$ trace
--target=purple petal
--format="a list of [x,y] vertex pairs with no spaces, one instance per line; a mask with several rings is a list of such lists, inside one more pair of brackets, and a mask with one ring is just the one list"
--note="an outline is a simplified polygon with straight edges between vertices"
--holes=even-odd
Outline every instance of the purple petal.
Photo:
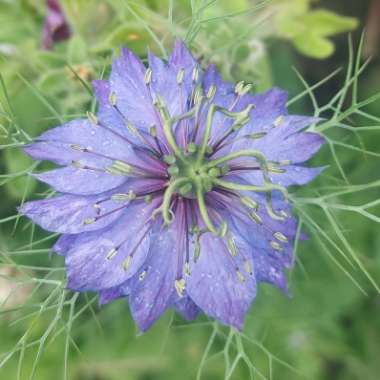
[[179,297],[175,289],[175,281],[182,277],[183,261],[185,239],[184,226],[184,214],[182,201],[176,210],[176,217],[173,223],[165,229],[161,226],[157,227],[156,234],[152,236],[148,259],[144,268],[132,281],[131,290],[129,301],[132,315],[141,330],[144,331],[148,329]]
[[[82,196],[67,194],[42,200],[27,202],[18,210],[26,215],[43,228],[47,230],[67,234],[76,234],[81,232],[97,230],[106,226],[118,218],[128,204],[128,202],[121,202],[111,199],[112,195],[116,193],[127,193],[131,191],[138,193],[142,191],[149,191],[162,188],[162,182],[155,180],[130,180],[128,183],[112,191],[91,196]],[[94,218],[98,220],[88,224],[84,222]]]
[[[303,185],[315,179],[326,167],[310,168],[302,166],[294,165],[288,166],[281,166],[281,170],[282,169],[286,171],[283,173],[269,173],[269,177],[274,184],[278,184],[283,186],[288,187],[292,185]],[[243,178],[247,183],[260,186],[264,184],[263,176],[261,171],[257,170],[255,171],[252,170],[248,171],[239,173],[239,177]]]
[[129,180],[124,176],[117,176],[92,170],[70,167],[66,167],[62,168],[56,169],[50,171],[34,175],[37,179],[46,183],[53,187],[57,192],[70,193],[78,195],[92,195],[104,192],[118,187]]
[[147,85],[144,80],[146,69],[138,57],[135,56],[132,52],[127,49],[123,49],[119,58],[113,60],[112,70],[110,78],[110,85],[111,91],[115,94],[117,106],[125,119],[138,129],[149,134],[149,130],[152,125],[160,126],[161,122],[153,105],[152,98]]
[[79,291],[107,289],[120,285],[133,276],[145,262],[149,249],[151,230],[151,226],[148,222],[153,210],[158,205],[156,201],[148,205],[143,202],[131,203],[114,223],[100,231],[80,234],[66,255],[66,263],[68,279],[68,287],[73,290]]
[[[84,222],[98,216],[97,210],[94,205],[105,196],[91,196],[85,197],[66,194],[60,196],[49,198],[42,200],[28,202],[19,208],[19,212],[29,217],[35,223],[39,225],[46,230],[56,232],[67,234],[75,234],[86,231],[90,231],[100,229],[104,227],[119,217],[122,212],[122,210],[113,213],[100,219],[96,222],[89,224]],[[112,201],[102,203],[103,214],[120,207],[120,203]]]
[[210,233],[206,233],[201,236],[200,241],[201,247],[200,256],[196,263],[192,265],[190,276],[188,278],[187,293],[196,304],[208,315],[216,319],[225,324],[241,329],[243,325],[245,316],[256,294],[256,283],[253,272],[250,274],[243,268],[249,266],[253,268],[252,258],[250,256],[249,245],[239,236],[234,237],[239,254],[233,258],[226,245],[225,240]]
[[[86,119],[77,119],[58,127],[48,130],[37,138],[37,143],[26,146],[24,150],[34,158],[44,160],[49,160],[61,164],[68,164],[75,160],[83,160],[88,164],[100,162],[108,162],[116,159],[130,162],[135,159],[135,153],[130,145],[124,138],[106,129],[92,123]],[[85,148],[89,152],[81,152],[78,148]]]
[[118,286],[112,288],[100,290],[99,293],[99,305],[104,305],[113,301],[119,298],[125,297],[129,295],[130,291],[130,280],[127,280],[126,282]]
[[191,321],[195,319],[199,314],[201,310],[199,308],[191,299],[190,297],[186,296],[181,298],[175,303],[175,307],[178,313],[179,312],[182,316],[182,317],[188,321]]

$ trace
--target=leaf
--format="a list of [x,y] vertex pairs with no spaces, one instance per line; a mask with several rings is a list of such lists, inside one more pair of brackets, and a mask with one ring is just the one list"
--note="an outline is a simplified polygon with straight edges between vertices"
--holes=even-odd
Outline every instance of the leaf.
[[86,61],[88,57],[87,46],[85,41],[82,37],[78,35],[74,35],[69,41],[68,46],[68,61],[71,65],[76,64],[82,63]]
[[327,10],[321,9],[320,10],[312,11],[306,14],[303,19],[305,26],[307,26],[309,30],[311,30],[320,36],[330,36],[334,35],[338,33],[350,31],[356,29],[358,25],[358,20],[354,18],[342,16]]
[[334,52],[335,48],[333,43],[329,40],[317,34],[310,32],[311,33],[300,34],[295,38],[293,40],[295,47],[303,54],[312,58],[321,59],[327,58],[329,56]]

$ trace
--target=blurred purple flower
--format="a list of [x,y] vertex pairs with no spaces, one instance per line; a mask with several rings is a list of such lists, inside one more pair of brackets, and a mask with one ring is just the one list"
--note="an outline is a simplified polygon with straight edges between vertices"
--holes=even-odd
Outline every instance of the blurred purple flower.
[[59,2],[59,0],[47,0],[46,3],[47,10],[44,24],[42,40],[42,48],[46,50],[52,49],[55,43],[61,41],[68,39],[71,35],[71,31]]
[[301,165],[316,153],[324,142],[318,134],[302,132],[307,126],[319,120],[314,118],[289,115],[286,108],[287,94],[276,87],[262,94],[251,95],[249,85],[240,82],[235,86],[222,80],[213,65],[203,71],[181,41],[177,41],[167,63],[149,53],[149,69],[129,50],[123,49],[120,57],[114,60],[109,80],[94,81],[94,86],[99,108],[96,116],[88,112],[88,119],[78,119],[44,133],[24,150],[35,159],[54,161],[60,168],[35,175],[62,195],[24,204],[19,210],[45,229],[63,234],[55,245],[54,250],[65,257],[69,288],[78,291],[99,291],[101,304],[127,295],[133,317],[142,330],[148,329],[168,308],[173,307],[190,321],[201,311],[225,324],[241,329],[260,282],[270,283],[288,292],[284,269],[292,266],[296,223],[286,196],[288,185],[305,185],[321,172],[321,168],[311,168]]

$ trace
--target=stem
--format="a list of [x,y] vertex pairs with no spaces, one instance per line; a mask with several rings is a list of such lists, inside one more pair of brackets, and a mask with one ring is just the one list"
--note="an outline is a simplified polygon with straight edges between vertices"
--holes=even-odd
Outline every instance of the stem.
[[169,224],[173,221],[170,215],[170,207],[171,199],[175,192],[181,185],[186,183],[189,180],[186,178],[179,178],[170,183],[170,184],[165,191],[161,208],[162,208],[162,214],[165,224]]
[[216,235],[218,235],[218,231],[213,224],[208,213],[206,204],[205,203],[204,195],[200,181],[197,181],[196,192],[197,199],[200,212],[200,213],[205,224],[210,231]]
[[213,177],[212,182],[216,185],[226,189],[238,191],[245,191],[266,192],[264,193],[269,192],[273,190],[277,190],[279,191],[287,198],[288,194],[287,190],[283,187],[279,185],[273,184],[266,184],[263,186],[247,185],[239,184],[222,180]]
[[199,165],[206,154],[207,146],[211,132],[213,117],[215,113],[219,108],[216,104],[212,104],[209,109],[207,116],[206,125],[202,140],[200,147],[198,151],[197,160],[197,164]]
[[186,162],[185,158],[183,155],[182,151],[179,146],[178,146],[172,130],[172,120],[169,118],[164,118],[163,123],[163,128],[164,134],[167,140],[169,145],[173,151],[173,152],[181,161]]
[[211,168],[224,163],[231,160],[241,157],[253,157],[257,159],[258,160],[263,171],[263,175],[265,176],[264,172],[268,172],[268,167],[266,158],[260,151],[254,150],[242,150],[227,155],[223,157],[209,161],[204,167]]

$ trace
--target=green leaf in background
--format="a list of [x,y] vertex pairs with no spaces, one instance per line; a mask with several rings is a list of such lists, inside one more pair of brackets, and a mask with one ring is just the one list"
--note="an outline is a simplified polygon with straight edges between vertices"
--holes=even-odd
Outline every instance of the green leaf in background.
[[[25,175],[21,175],[16,178],[10,181],[6,185],[6,189],[9,196],[14,199],[20,200],[31,195],[37,184],[36,180],[32,177]],[[20,173],[26,170],[33,164],[33,160],[20,150],[15,149],[5,151],[4,159],[8,172],[15,174]]]
[[70,38],[68,45],[67,55],[68,59],[68,62],[72,65],[82,63],[86,61],[88,57],[87,50],[87,46],[86,42],[80,35],[76,34]]
[[294,45],[298,50],[300,52],[307,56],[314,58],[321,59],[327,58],[329,56],[334,52],[335,48],[333,43],[329,39],[322,37],[313,31],[307,33],[302,33],[295,37],[293,41]]
[[310,0],[289,0],[276,6],[274,19],[279,37],[291,40],[299,51],[307,56],[318,59],[324,59],[331,55],[335,49],[334,44],[327,38],[336,34],[353,30],[359,25],[355,18],[342,16],[330,11],[323,9],[313,10],[309,10]]

